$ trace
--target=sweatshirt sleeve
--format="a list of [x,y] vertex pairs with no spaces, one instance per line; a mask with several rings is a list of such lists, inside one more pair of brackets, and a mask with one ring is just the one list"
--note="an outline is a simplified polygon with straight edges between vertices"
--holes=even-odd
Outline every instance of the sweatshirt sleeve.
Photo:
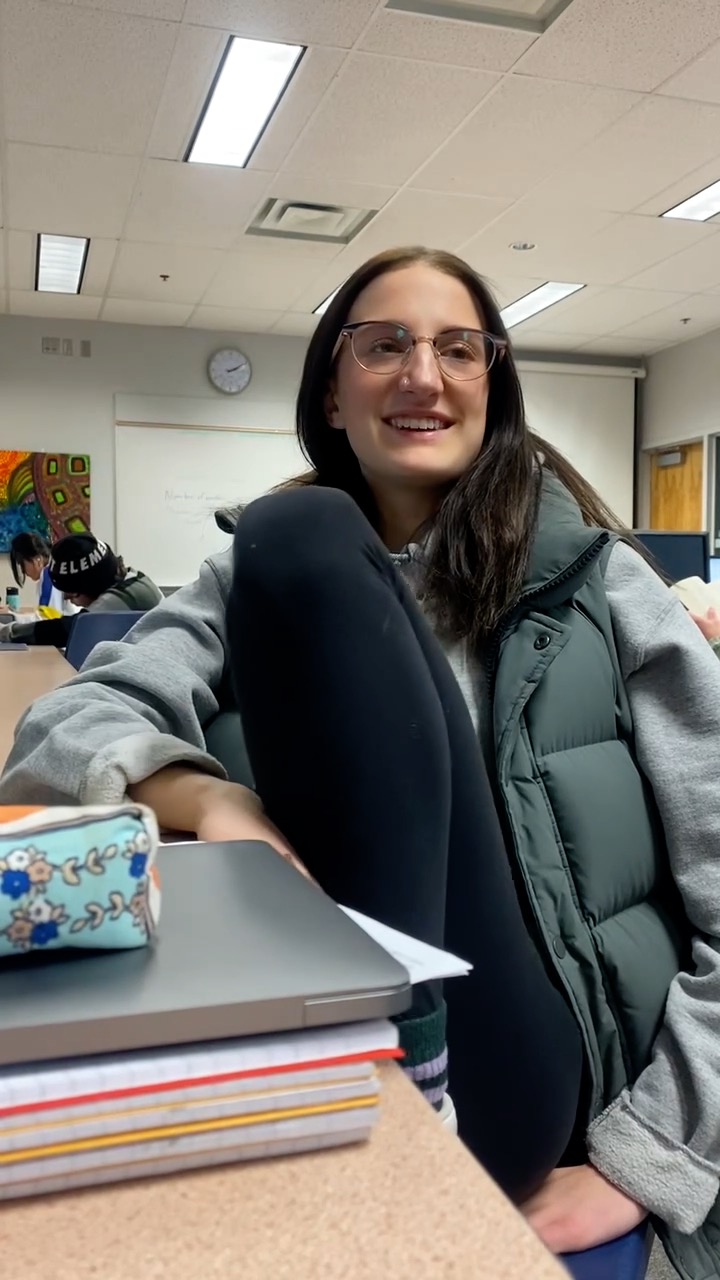
[[634,550],[619,543],[609,557],[606,582],[617,646],[633,716],[637,759],[652,788],[663,824],[671,865],[694,935],[691,966],[674,979],[650,1063],[637,1080],[591,1126],[588,1137],[589,1159],[608,1179],[678,1231],[689,1233],[701,1225],[717,1197],[720,1184],[720,669],[714,652],[673,594]]
[[20,722],[0,784],[0,803],[114,803],[122,799],[128,787],[171,763],[187,763],[222,778],[223,769],[205,749],[203,728],[218,711],[218,696],[226,666],[225,613],[232,567],[232,552],[206,560],[196,581],[178,591],[146,614],[123,641],[98,644],[81,672],[62,687],[36,700]]

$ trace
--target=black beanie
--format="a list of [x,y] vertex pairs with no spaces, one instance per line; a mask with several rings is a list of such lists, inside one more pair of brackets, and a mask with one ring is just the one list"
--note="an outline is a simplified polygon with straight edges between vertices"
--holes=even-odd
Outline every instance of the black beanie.
[[118,576],[118,561],[111,548],[88,533],[64,537],[52,547],[52,556],[49,567],[52,584],[62,593],[79,594],[96,599],[116,583]]

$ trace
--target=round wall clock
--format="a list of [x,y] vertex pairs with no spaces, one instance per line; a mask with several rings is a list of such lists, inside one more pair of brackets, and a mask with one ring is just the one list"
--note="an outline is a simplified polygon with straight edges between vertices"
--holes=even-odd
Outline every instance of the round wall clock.
[[243,391],[249,384],[252,374],[251,364],[247,356],[237,349],[225,348],[215,352],[210,356],[207,367],[207,371],[210,382],[219,391],[228,395],[234,395]]

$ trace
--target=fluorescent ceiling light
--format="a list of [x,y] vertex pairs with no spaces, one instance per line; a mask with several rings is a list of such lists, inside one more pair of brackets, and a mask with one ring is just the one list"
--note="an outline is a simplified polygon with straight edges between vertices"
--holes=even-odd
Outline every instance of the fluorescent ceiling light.
[[35,291],[72,294],[80,293],[87,257],[89,242],[88,238],[39,234],[37,247]]
[[550,281],[544,284],[519,299],[502,310],[499,314],[508,330],[586,287],[584,284],[559,282]]
[[661,215],[665,218],[674,218],[704,222],[720,213],[720,180],[712,184],[686,200]]
[[339,286],[329,295],[314,309],[313,314],[319,316],[323,316],[338,293],[341,286]]
[[186,157],[191,162],[242,167],[246,165],[279,103],[305,51],[303,46],[232,37],[229,41]]

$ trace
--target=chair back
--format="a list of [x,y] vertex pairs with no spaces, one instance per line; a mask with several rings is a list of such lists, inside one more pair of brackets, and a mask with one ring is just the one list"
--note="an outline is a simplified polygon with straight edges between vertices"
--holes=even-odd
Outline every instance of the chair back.
[[78,614],[73,622],[65,653],[66,659],[76,670],[80,670],[83,664],[96,645],[101,642],[122,639],[136,622],[144,615],[144,611],[98,611]]
[[222,711],[204,727],[206,749],[226,770],[229,780],[246,786],[252,789],[254,785],[252,771],[245,743],[241,717],[236,710]]
[[583,1252],[564,1255],[561,1260],[574,1280],[645,1280],[648,1265],[653,1233],[647,1224],[643,1224],[630,1233],[605,1245]]

